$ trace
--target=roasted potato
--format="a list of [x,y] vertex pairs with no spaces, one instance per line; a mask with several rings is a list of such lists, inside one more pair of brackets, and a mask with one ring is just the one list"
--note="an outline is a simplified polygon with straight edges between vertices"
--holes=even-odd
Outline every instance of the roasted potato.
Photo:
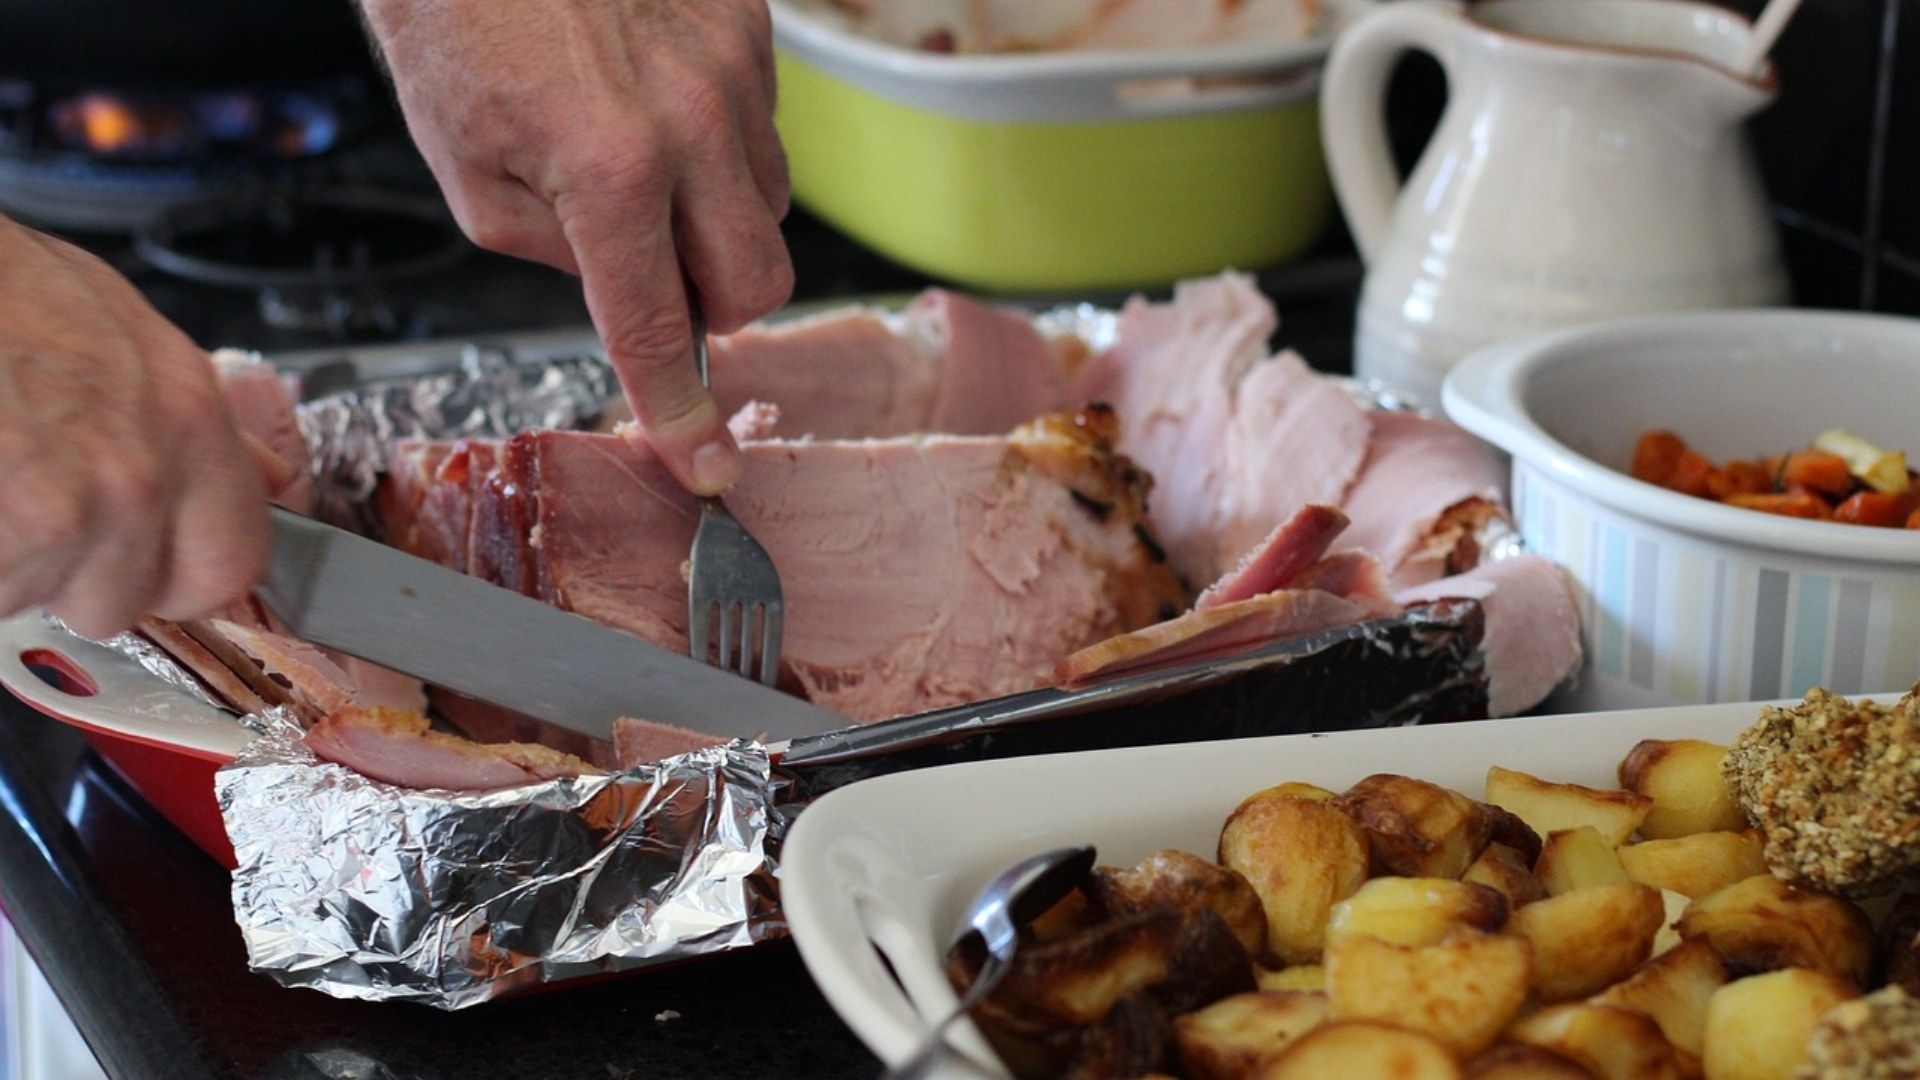
[[1461,1080],[1461,1068],[1442,1045],[1426,1036],[1385,1024],[1355,1021],[1324,1024],[1296,1040],[1282,1055],[1266,1063],[1253,1076],[1255,1080],[1328,1080],[1332,1078],[1390,1078],[1394,1080]]
[[1574,784],[1556,783],[1494,765],[1487,774],[1486,801],[1513,813],[1538,834],[1546,837],[1555,831],[1590,825],[1612,846],[1618,846],[1639,827],[1653,803],[1647,797],[1628,791],[1594,789]]
[[1676,926],[1682,938],[1706,940],[1736,976],[1791,966],[1831,972],[1859,985],[1869,976],[1873,955],[1872,930],[1864,913],[1850,902],[1824,893],[1787,884],[1762,873],[1690,902]]
[[1266,798],[1301,798],[1310,801],[1325,801],[1334,798],[1336,793],[1328,789],[1301,782],[1286,782],[1255,792],[1242,800],[1240,806]]
[[1656,936],[1652,955],[1659,956],[1683,943],[1677,928],[1678,921],[1691,902],[1690,898],[1671,890],[1661,890],[1661,896],[1663,903],[1663,922]]
[[1530,868],[1538,859],[1543,843],[1542,836],[1517,815],[1499,806],[1482,801],[1481,806],[1487,812],[1492,823],[1491,842],[1508,847],[1519,855],[1522,864]]
[[1648,958],[1665,913],[1658,891],[1635,883],[1619,883],[1576,890],[1518,908],[1509,919],[1507,931],[1526,937],[1533,945],[1532,987],[1541,1002],[1557,1002],[1590,995],[1627,974]]
[[1324,968],[1320,965],[1298,965],[1278,970],[1261,969],[1255,972],[1257,989],[1269,991],[1315,991],[1324,990],[1325,984]]
[[1096,902],[1112,915],[1131,914],[1165,906],[1193,918],[1205,909],[1215,912],[1252,957],[1262,956],[1265,950],[1266,920],[1259,896],[1244,877],[1232,870],[1192,854],[1175,850],[1163,850],[1126,869],[1103,867],[1096,870],[1090,890]]
[[1648,961],[1628,977],[1598,993],[1591,1001],[1640,1012],[1652,1018],[1677,1049],[1697,1060],[1703,1053],[1707,1006],[1714,992],[1727,983],[1727,972],[1720,958],[1705,942],[1697,941],[1683,944]]
[[1601,1080],[1679,1080],[1683,1073],[1680,1057],[1653,1019],[1641,1013],[1606,1005],[1579,1003],[1547,1008],[1523,1018],[1508,1030],[1509,1037],[1519,1042],[1537,1046],[1574,1060]]
[[1180,1063],[1186,1075],[1196,1080],[1236,1080],[1251,1073],[1261,1061],[1274,1056],[1327,1018],[1328,1004],[1324,993],[1301,991],[1280,992],[1258,991],[1230,996],[1175,1020],[1175,1035]]
[[1638,830],[1647,839],[1669,839],[1703,832],[1743,830],[1749,823],[1727,789],[1720,767],[1728,747],[1697,740],[1646,740],[1637,744],[1621,762],[1618,772],[1621,787],[1652,799],[1652,805]]
[[1920,893],[1909,892],[1900,896],[1892,905],[1884,921],[1878,945],[1879,955],[1877,969],[1881,983],[1900,987],[1913,996],[1920,997]]
[[1367,879],[1368,851],[1365,836],[1350,817],[1325,801],[1283,794],[1243,802],[1226,821],[1219,843],[1219,862],[1244,876],[1260,898],[1267,923],[1267,957],[1283,964],[1315,962],[1320,955],[1328,913],[1334,904],[1352,894]]
[[1858,995],[1854,985],[1828,971],[1788,968],[1733,981],[1715,991],[1707,1006],[1703,1060],[1706,1080],[1791,1080],[1804,1059],[1808,1038],[1825,1013],[1835,1005]]
[[1075,889],[1027,925],[1028,932],[1034,941],[1047,942],[1090,929],[1103,920],[1104,915],[1083,889]]
[[1674,891],[1694,899],[1767,870],[1763,857],[1763,842],[1758,833],[1714,831],[1694,833],[1673,839],[1651,840],[1620,846],[1617,857],[1629,879],[1661,889]]
[[[987,999],[989,1015],[1005,1014],[1011,1027],[1023,1029],[1033,1026],[1086,1027],[1102,1021],[1123,997],[1146,992],[1166,981],[1173,970],[1185,919],[1169,909],[1121,917],[1061,939],[1021,948],[1003,981]],[[970,967],[958,984],[969,984],[972,972]]]
[[1335,1020],[1369,1020],[1391,1023],[1427,1034],[1458,1055],[1471,1056],[1488,1047],[1527,1000],[1531,949],[1524,939],[1511,935],[1461,931],[1441,942],[1414,946],[1396,945],[1365,934],[1330,938],[1325,961],[1330,1017]]
[[1555,896],[1583,888],[1624,882],[1630,879],[1614,849],[1592,826],[1554,831],[1547,837],[1533,873],[1549,895]]
[[1368,935],[1393,944],[1413,946],[1435,942],[1460,929],[1498,931],[1508,919],[1508,905],[1503,895],[1488,886],[1441,878],[1381,877],[1366,882],[1353,895],[1332,907],[1326,931],[1326,943],[1351,935]]
[[1571,1059],[1541,1047],[1511,1043],[1498,1046],[1475,1058],[1466,1065],[1467,1080],[1595,1080],[1593,1072]]
[[1377,774],[1361,780],[1331,802],[1358,822],[1368,839],[1372,874],[1411,877],[1458,878],[1490,841],[1493,820],[1482,805],[1442,786],[1400,775]]
[[1544,886],[1522,860],[1521,852],[1495,841],[1488,846],[1462,876],[1462,881],[1489,886],[1507,898],[1510,909],[1544,898],[1547,894]]
[[1133,995],[1120,1000],[1099,1023],[1074,1033],[1067,1062],[1057,1071],[1062,1080],[1108,1080],[1125,1077],[1141,1077],[1158,1071],[1166,1065],[1174,1050],[1174,1033],[1167,1011],[1160,1003],[1145,995]]

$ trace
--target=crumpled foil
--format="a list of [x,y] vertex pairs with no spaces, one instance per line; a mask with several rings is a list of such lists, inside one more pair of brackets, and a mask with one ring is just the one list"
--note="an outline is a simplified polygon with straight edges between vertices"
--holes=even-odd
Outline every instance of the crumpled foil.
[[[365,1000],[406,1000],[454,1010],[543,984],[739,948],[785,934],[773,884],[779,843],[790,820],[812,797],[859,779],[927,765],[1077,749],[1386,725],[1485,714],[1481,609],[1470,601],[1443,601],[1391,618],[1276,645],[1218,663],[1129,678],[1080,691],[1044,691],[878,724],[793,746],[782,764],[756,743],[741,741],[634,770],[487,793],[420,791],[380,783],[311,755],[290,715],[243,717],[263,735],[215,780],[220,805],[239,863],[233,878],[234,906],[253,968],[284,984]],[[519,357],[506,350],[470,347],[455,366],[430,371],[356,363],[307,373],[300,422],[315,464],[323,518],[377,534],[372,497],[393,442],[407,438],[503,437],[534,427],[592,427],[618,390],[611,368],[600,355]],[[1038,314],[1035,323],[1047,336],[1077,336],[1098,352],[1116,336],[1116,313],[1083,304]],[[138,634],[107,642],[167,681],[206,697],[197,680]],[[1373,408],[1405,407],[1381,390],[1354,384],[1354,393]],[[1482,542],[1491,556],[1512,532],[1502,522]]]
[[507,350],[469,346],[456,369],[400,378],[377,379],[304,402],[298,412],[300,427],[312,455],[320,501],[318,515],[332,523],[370,533],[378,530],[370,502],[393,443],[406,439],[500,438],[536,428],[574,429],[592,426],[619,392],[612,366],[599,354],[559,358],[538,364],[520,363]]
[[633,770],[487,793],[421,791],[390,786],[315,757],[303,743],[294,717],[278,710],[260,717],[266,732],[216,777],[216,793],[237,858],[231,895],[252,966],[286,985],[316,988],[338,997],[411,1001],[453,1010],[538,984],[747,946],[785,932],[776,903],[770,845],[787,820],[773,802],[780,791],[765,748],[744,739]]

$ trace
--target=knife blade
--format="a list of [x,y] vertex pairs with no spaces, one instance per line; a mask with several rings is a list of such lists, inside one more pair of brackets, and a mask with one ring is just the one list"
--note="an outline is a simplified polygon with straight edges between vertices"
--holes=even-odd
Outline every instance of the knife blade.
[[610,739],[613,720],[626,715],[722,737],[763,735],[770,743],[850,727],[847,718],[776,690],[468,575],[276,507],[272,509],[272,548],[267,572],[257,594],[294,636],[596,738]]

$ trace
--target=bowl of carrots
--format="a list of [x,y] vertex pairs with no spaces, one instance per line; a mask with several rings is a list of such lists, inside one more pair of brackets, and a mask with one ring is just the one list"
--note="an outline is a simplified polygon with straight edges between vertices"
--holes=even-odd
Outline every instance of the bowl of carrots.
[[1920,490],[1906,452],[1920,450],[1920,319],[1829,312],[1764,310],[1647,316],[1573,328],[1497,345],[1465,360],[1449,376],[1442,393],[1449,417],[1512,455],[1513,508],[1524,543],[1565,567],[1580,596],[1588,661],[1580,682],[1556,704],[1566,709],[1609,709],[1798,696],[1815,684],[1854,694],[1906,689],[1920,660]]

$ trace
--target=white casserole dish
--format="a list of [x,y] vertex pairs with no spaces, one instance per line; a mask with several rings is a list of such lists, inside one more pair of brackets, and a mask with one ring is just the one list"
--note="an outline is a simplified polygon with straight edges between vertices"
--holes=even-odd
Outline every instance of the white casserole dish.
[[[842,1018],[879,1057],[896,1066],[913,1053],[926,1026],[957,1002],[942,972],[945,941],[970,895],[993,874],[1022,858],[1057,846],[1092,842],[1104,865],[1127,865],[1169,846],[1212,858],[1224,818],[1247,794],[1283,781],[1303,781],[1338,790],[1376,772],[1399,772],[1480,796],[1488,767],[1497,764],[1557,780],[1613,788],[1617,764],[1641,738],[1699,738],[1726,744],[1758,717],[1759,704],[1739,703],[1611,714],[1486,721],[1377,731],[1291,736],[1055,755],[944,767],[876,778],[830,793],[806,810],[790,835],[782,858],[782,896],[788,922],[810,973]],[[953,1040],[987,1063],[994,1061],[976,1030],[962,1023]],[[955,1065],[943,1076],[978,1075]]]
[[1710,458],[1753,457],[1801,448],[1826,429],[1843,426],[1891,448],[1920,452],[1920,320],[1857,314],[1770,310],[1647,316],[1554,332],[1486,349],[1454,368],[1442,391],[1449,418],[1513,456],[1513,510],[1528,548],[1564,566],[1577,584],[1588,660],[1584,673],[1555,703],[1578,710],[1797,696],[1815,684],[1849,694],[1904,689],[1920,674],[1920,532],[1797,520],[1735,508],[1657,488],[1628,476],[1635,439],[1647,429],[1670,428]]

